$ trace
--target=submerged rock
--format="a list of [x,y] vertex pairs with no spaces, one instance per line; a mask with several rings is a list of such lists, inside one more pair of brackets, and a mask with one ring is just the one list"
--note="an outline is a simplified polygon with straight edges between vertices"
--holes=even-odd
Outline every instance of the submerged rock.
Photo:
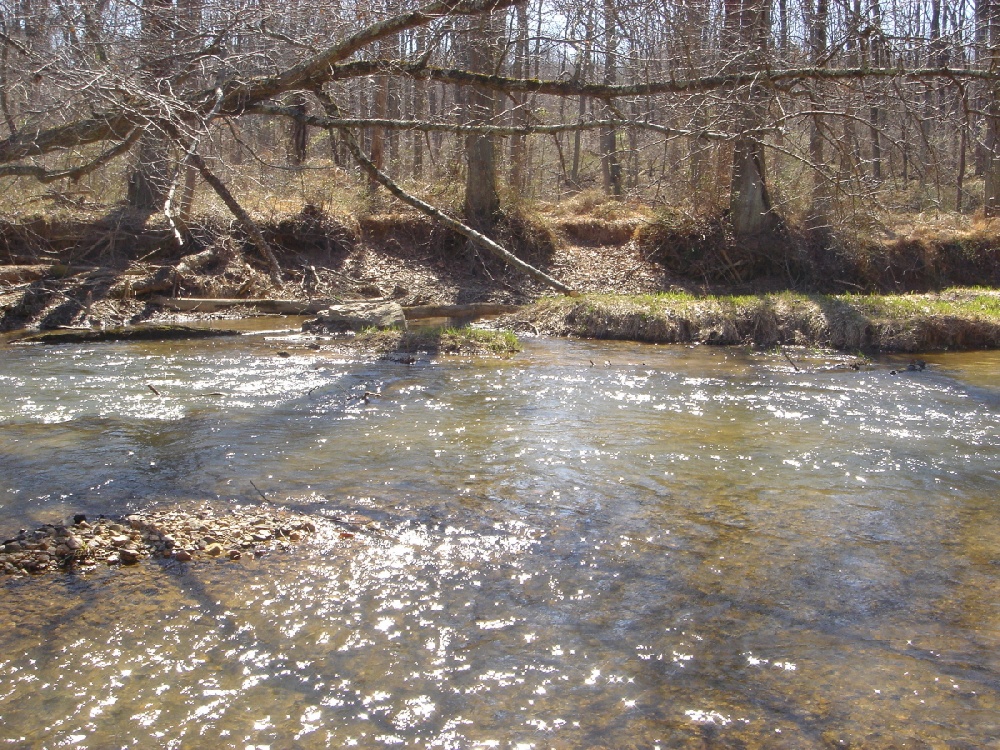
[[152,556],[188,563],[200,557],[239,560],[244,549],[259,557],[275,549],[288,550],[291,544],[318,529],[310,518],[282,512],[246,509],[244,513],[218,516],[210,509],[202,508],[195,511],[167,510],[132,514],[120,519],[101,518],[89,523],[79,514],[70,526],[47,524],[33,531],[21,530],[17,537],[0,543],[0,574],[17,575],[41,572],[59,567],[68,568],[77,566],[88,570],[100,562],[108,565],[135,564]]
[[328,332],[343,333],[351,331],[357,332],[369,328],[406,328],[406,320],[402,306],[395,302],[360,302],[333,306],[318,313],[318,317],[303,324],[303,330],[309,332]]

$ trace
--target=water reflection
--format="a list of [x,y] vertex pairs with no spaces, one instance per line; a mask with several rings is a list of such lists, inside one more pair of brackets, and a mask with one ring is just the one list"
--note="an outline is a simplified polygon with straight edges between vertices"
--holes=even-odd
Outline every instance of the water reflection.
[[992,593],[1000,552],[997,379],[960,379],[969,360],[942,356],[927,373],[891,376],[889,363],[864,372],[792,368],[783,357],[738,351],[544,342],[511,363],[353,364],[308,356],[276,357],[259,340],[13,351],[0,362],[0,378],[20,389],[0,406],[0,529],[67,515],[207,497],[222,505],[259,502],[250,479],[275,503],[333,518],[359,512],[380,522],[371,532],[344,537],[333,526],[291,553],[251,561],[160,565],[2,583],[6,628],[0,629],[0,738],[10,746],[303,747],[809,747],[988,746],[997,734],[999,612]]

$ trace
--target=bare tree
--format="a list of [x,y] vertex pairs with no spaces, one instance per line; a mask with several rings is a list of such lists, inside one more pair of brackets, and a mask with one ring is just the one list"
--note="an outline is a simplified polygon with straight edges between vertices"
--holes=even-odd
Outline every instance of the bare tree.
[[[141,4],[112,0],[23,1],[0,8],[0,176],[54,183],[113,172],[132,206],[158,211],[170,187],[196,175],[217,192],[191,158],[183,178],[172,175],[191,146],[220,184],[240,172],[237,154],[267,165],[281,152],[293,165],[309,162],[308,128],[329,127],[334,156],[345,164],[347,131],[387,179],[434,174],[462,186],[466,225],[487,229],[500,211],[498,176],[508,174],[517,194],[552,194],[589,184],[697,209],[728,203],[731,228],[744,238],[772,231],[786,216],[818,226],[834,226],[850,202],[868,207],[911,190],[910,177],[923,174],[926,192],[915,182],[909,199],[942,202],[943,186],[953,179],[958,204],[972,200],[965,181],[965,152],[975,147],[984,180],[983,209],[992,216],[1000,199],[1000,35],[996,0],[977,0],[975,6],[928,0],[893,6],[878,0],[779,0],[772,20],[771,0],[604,0],[598,5],[559,0],[430,0],[422,5],[303,0],[279,6],[268,0],[236,5],[209,0],[144,0]],[[317,87],[337,99],[341,125],[317,124]],[[371,189],[388,189],[367,168]],[[229,197],[242,200],[234,182]],[[712,180],[712,154],[720,168]]]

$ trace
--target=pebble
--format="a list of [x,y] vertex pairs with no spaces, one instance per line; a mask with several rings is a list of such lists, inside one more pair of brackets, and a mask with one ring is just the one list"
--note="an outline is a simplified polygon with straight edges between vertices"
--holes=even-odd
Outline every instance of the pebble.
[[33,531],[23,529],[13,538],[0,542],[0,575],[22,575],[60,568],[93,569],[98,562],[109,565],[134,564],[151,557],[187,562],[203,557],[239,560],[247,550],[257,558],[274,550],[287,551],[293,543],[318,530],[315,522],[305,517],[279,511],[263,513],[248,510],[239,515],[218,516],[208,507],[193,511],[169,510],[133,513],[121,518],[89,520],[82,514],[74,515],[72,524],[46,524]]

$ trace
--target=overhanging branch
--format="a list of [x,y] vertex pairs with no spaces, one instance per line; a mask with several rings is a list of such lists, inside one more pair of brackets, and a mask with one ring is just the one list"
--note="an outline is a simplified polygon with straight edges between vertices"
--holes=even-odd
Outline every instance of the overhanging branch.
[[604,100],[625,97],[694,93],[702,93],[718,89],[751,86],[786,86],[805,80],[851,81],[869,78],[925,80],[943,78],[953,82],[968,80],[1000,81],[1000,73],[988,70],[958,69],[943,67],[903,69],[898,67],[878,68],[831,68],[811,67],[741,72],[629,84],[598,84],[575,79],[561,80],[523,79],[471,72],[463,69],[415,65],[401,60],[372,60],[340,64],[333,69],[332,79],[343,79],[382,74],[394,74],[455,85],[479,87],[501,92],[546,94],[556,96],[581,96]]
[[[365,172],[397,198],[503,260],[507,263],[546,285],[570,296],[578,296],[579,293],[556,279],[522,260],[485,235],[451,217],[417,197],[405,191],[375,165],[364,153],[349,127],[344,126],[339,128],[345,144],[352,155]],[[339,117],[339,109],[335,102],[321,91],[316,91],[317,96],[333,120]]]
[[[392,72],[417,78],[464,86],[476,86],[500,92],[521,92],[611,100],[619,97],[693,94],[753,85],[786,87],[805,80],[849,81],[870,79],[903,80],[1000,81],[1000,71],[946,68],[821,68],[811,67],[714,75],[684,79],[617,85],[591,83],[575,80],[563,81],[513,78],[393,61],[363,61],[337,65],[338,61],[358,50],[362,46],[390,34],[423,24],[448,12],[483,12],[484,8],[505,7],[514,0],[481,0],[467,3],[433,3],[422,10],[390,18],[273,77],[245,80],[234,78],[222,83],[223,97],[218,113],[223,116],[237,116],[286,91],[316,88],[317,84],[330,80]],[[159,102],[147,112],[137,104],[134,109],[116,111],[43,130],[21,131],[0,142],[0,164],[106,140],[123,139],[135,128],[164,116]],[[216,88],[197,93],[178,102],[177,120],[197,119],[216,106]]]
[[43,183],[49,183],[65,179],[77,180],[101,167],[118,156],[127,152],[136,142],[141,134],[141,130],[135,129],[120,143],[106,150],[88,163],[66,170],[51,171],[39,166],[18,164],[0,166],[0,177],[9,176],[30,176]]
[[333,118],[307,114],[290,107],[261,104],[247,109],[245,114],[255,114],[287,117],[315,127],[328,129],[380,127],[390,130],[429,132],[468,133],[485,133],[502,136],[541,134],[545,135],[597,129],[605,127],[631,127],[653,130],[672,137],[691,137],[709,140],[730,140],[738,134],[716,131],[673,128],[645,121],[626,119],[594,120],[556,125],[503,126],[445,123],[420,120],[396,120],[372,118]]

